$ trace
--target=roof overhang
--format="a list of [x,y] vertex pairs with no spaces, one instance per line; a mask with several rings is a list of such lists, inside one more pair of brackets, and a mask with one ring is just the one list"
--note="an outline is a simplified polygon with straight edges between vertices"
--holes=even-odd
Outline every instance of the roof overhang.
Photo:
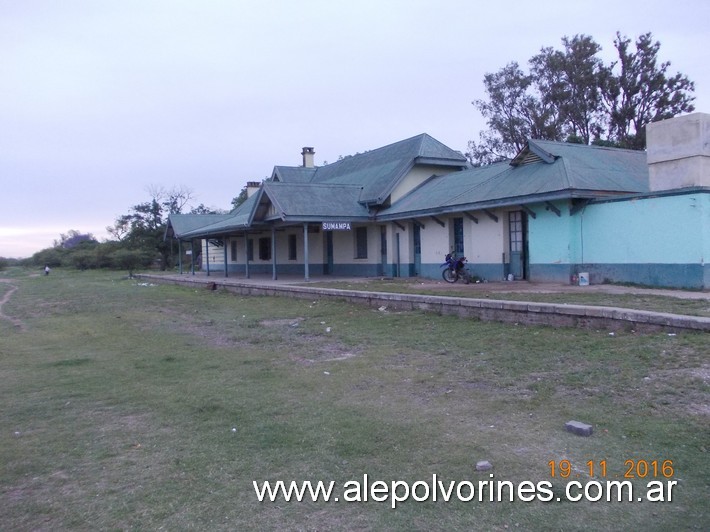
[[430,157],[416,157],[414,160],[414,164],[451,167],[465,169],[468,165],[466,160],[450,159],[446,159]]
[[564,200],[581,199],[595,200],[623,196],[628,198],[639,194],[620,194],[616,192],[602,192],[595,190],[561,190],[561,191],[533,194],[524,196],[508,197],[492,200],[447,206],[443,206],[388,214],[379,214],[374,217],[377,221],[389,221],[407,219],[414,217],[431,216],[479,210],[511,207]]

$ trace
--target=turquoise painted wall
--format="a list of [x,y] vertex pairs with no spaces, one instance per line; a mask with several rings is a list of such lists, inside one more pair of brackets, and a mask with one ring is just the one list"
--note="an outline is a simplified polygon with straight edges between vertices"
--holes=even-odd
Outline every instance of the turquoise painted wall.
[[575,262],[574,253],[574,244],[577,220],[569,216],[570,203],[565,201],[552,204],[561,212],[559,216],[541,204],[533,205],[532,209],[536,214],[536,218],[528,217],[528,242],[529,264],[545,264],[560,265]]
[[568,282],[571,274],[586,271],[590,272],[592,282],[632,282],[662,286],[710,288],[707,262],[710,257],[710,191],[694,191],[685,193],[627,200],[592,203],[573,216],[569,216],[569,204],[562,202],[554,204],[562,212],[560,217],[540,205],[533,206],[537,218],[528,218],[530,280]]
[[591,204],[577,215],[580,219],[580,238],[581,254],[579,262],[586,263],[643,263],[700,264],[704,261],[707,245],[708,214],[710,210],[710,193],[654,197],[652,198]]

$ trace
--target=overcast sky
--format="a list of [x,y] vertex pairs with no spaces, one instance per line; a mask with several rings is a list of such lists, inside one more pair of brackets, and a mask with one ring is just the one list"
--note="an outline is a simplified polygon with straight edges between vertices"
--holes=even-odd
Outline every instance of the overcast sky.
[[660,58],[696,82],[696,111],[710,112],[710,74],[708,66],[710,3],[705,0],[597,0],[593,2],[564,1],[396,0],[253,0],[0,0],[0,257],[24,257],[49,246],[70,229],[93,233],[100,240],[106,237],[105,228],[134,205],[148,200],[150,186],[191,188],[197,203],[225,210],[247,181],[267,178],[274,165],[300,165],[302,146],[315,146],[317,166],[341,156],[372,149],[425,132],[462,153],[486,124],[470,102],[484,96],[482,78],[513,60],[523,64],[543,46],[561,47],[562,35],[589,34],[602,46],[606,62],[614,58],[613,40],[617,30],[633,39],[649,30],[661,43]]

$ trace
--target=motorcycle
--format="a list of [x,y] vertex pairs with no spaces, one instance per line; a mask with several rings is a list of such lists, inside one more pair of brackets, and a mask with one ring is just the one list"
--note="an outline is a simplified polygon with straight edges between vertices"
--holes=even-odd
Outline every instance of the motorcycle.
[[469,284],[471,277],[465,266],[467,261],[466,257],[461,257],[457,258],[454,254],[448,253],[445,258],[445,262],[439,267],[446,267],[442,272],[442,276],[445,281],[449,283],[455,283],[461,278],[465,284]]

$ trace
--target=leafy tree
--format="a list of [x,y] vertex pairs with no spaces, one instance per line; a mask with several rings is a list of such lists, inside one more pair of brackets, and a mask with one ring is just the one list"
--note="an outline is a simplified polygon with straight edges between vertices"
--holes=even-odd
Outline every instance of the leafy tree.
[[619,56],[618,66],[619,74],[613,78],[606,96],[609,107],[610,123],[610,137],[622,147],[634,149],[645,149],[645,127],[648,123],[673,117],[679,114],[695,111],[690,93],[694,92],[694,83],[680,73],[668,77],[669,61],[656,65],[660,43],[654,42],[651,33],[642,34],[635,42],[636,51],[630,50],[631,40],[617,32],[614,44]]
[[70,263],[76,268],[83,271],[84,270],[96,267],[96,255],[95,250],[85,248],[83,249],[77,249],[72,251],[67,257]]
[[38,266],[42,266],[47,265],[53,268],[62,266],[69,251],[59,247],[55,247],[51,248],[47,248],[36,253],[30,259],[31,264]]
[[234,197],[231,202],[232,210],[237,208],[248,199],[248,190],[246,184],[241,190],[238,196]]
[[[146,201],[133,206],[128,213],[120,216],[106,229],[114,239],[99,243],[90,233],[84,234],[72,229],[66,234],[61,234],[59,239],[54,241],[54,247],[45,249],[34,254],[32,258],[27,260],[28,264],[53,267],[64,266],[72,266],[80,269],[95,268],[114,268],[127,269],[131,275],[136,268],[149,267],[159,262],[162,269],[170,268],[174,260],[175,249],[172,241],[165,242],[164,237],[169,214],[178,214],[188,208],[192,195],[191,191],[182,186],[167,190],[161,187],[152,186],[147,189],[151,197]],[[220,212],[200,204],[189,212],[195,214],[207,214]]]
[[115,220],[114,225],[110,226],[106,226],[107,232],[117,241],[122,241],[130,232],[130,217],[126,216],[121,216]]
[[164,241],[164,236],[168,215],[173,214],[180,214],[192,197],[192,192],[184,187],[176,187],[167,191],[161,187],[152,186],[147,190],[152,197],[147,201],[133,206],[130,212],[117,218],[113,226],[107,228],[110,234],[118,238],[127,249],[138,251],[143,257],[149,254],[160,260],[161,269],[165,270],[171,266],[173,253],[170,244]]
[[540,102],[528,93],[533,81],[532,76],[524,73],[516,62],[512,62],[498,72],[486,74],[484,78],[484,84],[489,100],[478,100],[474,102],[483,116],[488,119],[489,131],[480,132],[480,144],[469,143],[470,151],[469,155],[472,160],[487,164],[505,159],[511,150],[516,151],[522,147],[528,137],[534,137],[544,122]]
[[543,106],[550,116],[548,128],[540,132],[555,140],[569,137],[581,139],[586,145],[604,129],[604,114],[601,109],[604,93],[609,82],[610,71],[596,55],[602,49],[590,36],[578,35],[570,39],[565,36],[562,40],[564,51],[545,48],[530,60],[532,76],[536,81],[537,89]]
[[114,266],[120,269],[124,269],[128,271],[129,277],[132,277],[134,272],[137,268],[150,266],[152,259],[152,254],[146,250],[130,249],[121,248],[115,251],[111,254],[112,261]]
[[112,254],[119,249],[121,249],[121,243],[116,241],[107,241],[97,245],[94,251],[95,255],[95,266],[98,268],[109,268],[116,267]]
[[81,233],[76,230],[69,230],[67,234],[60,234],[60,239],[54,241],[54,246],[66,249],[71,249],[75,247],[86,243],[90,243],[94,244],[99,243],[91,233]]
[[692,111],[694,84],[684,75],[667,76],[668,62],[657,65],[657,57],[660,46],[648,32],[637,39],[635,51],[630,50],[630,40],[618,33],[614,44],[620,59],[606,66],[598,56],[601,48],[590,36],[582,35],[562,39],[563,49],[544,48],[529,60],[530,70],[528,74],[515,62],[511,62],[496,73],[487,73],[484,78],[484,88],[488,98],[472,102],[487,121],[489,129],[480,133],[478,142],[470,141],[467,156],[473,164],[488,164],[514,156],[524,145],[528,138],[575,142],[643,149],[645,145],[645,124]]

